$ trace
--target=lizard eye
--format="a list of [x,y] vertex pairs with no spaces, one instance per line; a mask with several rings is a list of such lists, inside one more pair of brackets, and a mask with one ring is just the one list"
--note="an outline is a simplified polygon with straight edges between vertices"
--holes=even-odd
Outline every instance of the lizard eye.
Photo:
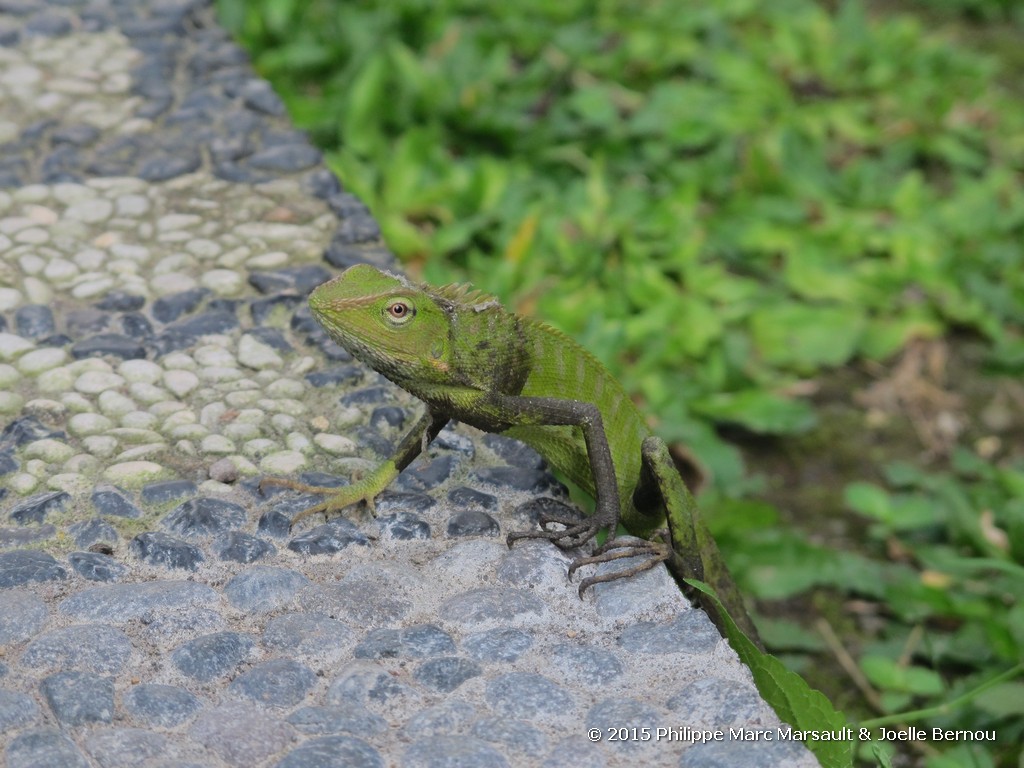
[[415,309],[407,302],[397,298],[385,306],[385,312],[390,320],[397,323],[403,323],[409,320],[415,313]]

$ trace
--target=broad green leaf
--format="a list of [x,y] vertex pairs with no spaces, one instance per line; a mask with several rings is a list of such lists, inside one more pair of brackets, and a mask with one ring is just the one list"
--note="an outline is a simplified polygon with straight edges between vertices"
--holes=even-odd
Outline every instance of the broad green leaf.
[[922,695],[937,694],[942,693],[945,687],[940,676],[932,670],[917,666],[901,665],[892,658],[868,655],[860,659],[860,666],[869,680],[875,685],[886,690]]
[[[703,593],[717,605],[727,629],[727,639],[740,658],[750,669],[759,692],[782,720],[797,729],[839,732],[848,725],[845,716],[834,708],[821,692],[810,688],[802,678],[784,667],[778,659],[761,651],[741,632],[711,589],[701,582],[687,579],[687,584]],[[804,742],[825,768],[852,766],[854,742],[850,741],[821,741],[809,740]]]

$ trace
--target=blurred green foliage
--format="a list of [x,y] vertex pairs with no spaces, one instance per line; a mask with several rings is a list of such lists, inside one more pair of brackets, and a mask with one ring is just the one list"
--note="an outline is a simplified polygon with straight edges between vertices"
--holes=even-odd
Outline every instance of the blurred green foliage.
[[[817,415],[803,382],[854,360],[885,361],[910,341],[966,329],[987,342],[989,371],[1024,372],[1024,104],[1000,85],[1021,76],[1001,69],[1000,59],[934,35],[909,15],[870,15],[859,2],[816,3],[809,0],[725,0],[688,4],[658,0],[521,0],[391,0],[219,0],[220,14],[285,100],[296,123],[311,133],[344,183],[370,205],[390,246],[414,272],[433,282],[467,279],[569,332],[597,354],[658,419],[662,436],[686,443],[712,473],[715,527],[758,597],[779,600],[822,586],[885,604],[886,624],[860,648],[859,663],[886,711],[946,701],[1023,656],[1024,469],[959,458],[949,472],[929,475],[907,465],[890,466],[887,486],[853,483],[846,490],[847,507],[871,521],[864,553],[835,552],[779,525],[778,511],[748,496],[757,483],[744,473],[738,449],[718,436],[722,424],[772,436],[814,428]],[[1014,765],[1021,738],[1020,682],[1014,682],[935,724],[999,729],[999,746],[948,744],[929,764]],[[986,21],[1018,27],[1024,46],[1024,15],[1014,0],[943,0],[928,4],[970,24]],[[798,665],[821,645],[805,632],[779,624]],[[893,563],[884,553],[894,541],[911,554]],[[993,529],[1006,535],[1006,547],[992,545]]]

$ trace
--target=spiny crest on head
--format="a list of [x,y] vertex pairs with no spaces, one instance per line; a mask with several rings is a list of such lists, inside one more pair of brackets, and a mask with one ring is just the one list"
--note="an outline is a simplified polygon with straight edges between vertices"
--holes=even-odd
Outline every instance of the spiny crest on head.
[[471,309],[477,312],[481,312],[491,309],[500,309],[501,305],[497,298],[490,294],[475,288],[470,283],[452,283],[443,286],[435,287],[424,284],[423,289],[443,307],[452,309],[459,308]]

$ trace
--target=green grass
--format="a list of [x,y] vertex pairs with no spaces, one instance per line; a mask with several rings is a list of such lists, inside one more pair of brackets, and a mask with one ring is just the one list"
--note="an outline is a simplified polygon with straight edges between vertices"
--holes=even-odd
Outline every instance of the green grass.
[[[521,311],[542,316],[572,334],[602,358],[652,415],[662,436],[688,445],[712,480],[702,499],[726,552],[765,618],[807,613],[813,604],[838,631],[869,691],[850,707],[855,717],[940,705],[1024,657],[1024,451],[1009,438],[992,454],[961,440],[949,459],[922,463],[916,451],[877,451],[863,422],[837,434],[817,391],[845,370],[888,369],[912,340],[969,337],[981,345],[983,359],[970,374],[987,385],[1024,372],[1024,110],[1011,57],[987,53],[986,31],[1024,46],[1024,15],[1010,0],[943,0],[943,37],[912,16],[880,13],[889,3],[814,3],[809,0],[718,0],[713,3],[447,0],[380,3],[282,0],[220,0],[221,13],[347,186],[371,205],[388,243],[413,273],[431,281],[472,280]],[[864,445],[866,471],[828,476],[820,496],[837,504],[794,521],[786,502],[766,503],[772,481],[742,457],[752,441],[784,449],[830,433],[823,450]],[[929,765],[1017,765],[1024,732],[1024,685],[1015,679],[927,724],[999,730],[997,745],[936,744],[903,753]],[[805,623],[778,620],[771,635],[791,666],[812,670],[836,656]],[[857,536],[828,537],[826,514],[851,521]],[[871,622],[859,621],[842,606],[848,600],[873,606]],[[1011,401],[1009,409],[1019,436],[1024,417]]]

